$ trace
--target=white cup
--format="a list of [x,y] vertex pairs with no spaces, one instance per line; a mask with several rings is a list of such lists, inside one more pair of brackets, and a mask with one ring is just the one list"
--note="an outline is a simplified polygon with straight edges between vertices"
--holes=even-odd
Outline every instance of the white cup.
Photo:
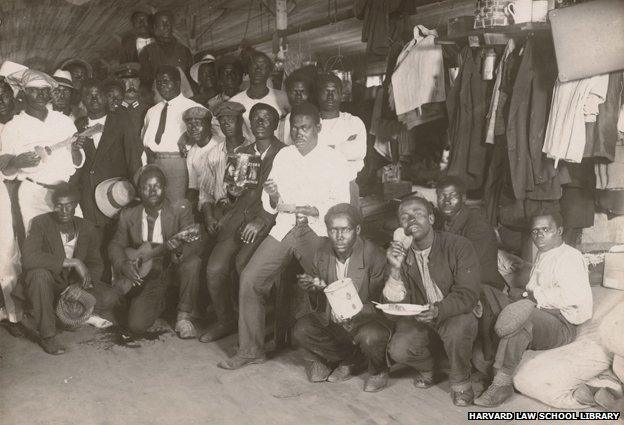
[[530,22],[532,18],[533,0],[515,0],[507,5],[505,8],[505,13],[512,17],[514,24]]
[[534,0],[532,6],[532,13],[531,22],[546,22],[549,9],[548,0]]

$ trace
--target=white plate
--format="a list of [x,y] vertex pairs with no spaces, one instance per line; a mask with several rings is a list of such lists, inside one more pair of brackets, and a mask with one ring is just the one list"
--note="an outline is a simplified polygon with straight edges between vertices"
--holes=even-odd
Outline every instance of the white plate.
[[381,310],[388,314],[400,316],[409,316],[416,315],[424,311],[428,310],[428,306],[425,305],[411,304],[395,303],[397,304],[377,304],[376,307]]

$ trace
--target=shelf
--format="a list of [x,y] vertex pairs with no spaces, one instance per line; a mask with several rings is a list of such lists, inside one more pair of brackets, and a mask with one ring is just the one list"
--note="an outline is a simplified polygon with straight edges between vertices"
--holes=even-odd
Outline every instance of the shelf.
[[498,26],[480,29],[475,29],[462,33],[440,38],[436,40],[436,44],[458,44],[468,42],[472,44],[478,39],[478,46],[505,44],[511,38],[522,37],[532,35],[548,35],[550,32],[550,24],[546,22],[526,22],[528,23],[515,24],[504,26]]

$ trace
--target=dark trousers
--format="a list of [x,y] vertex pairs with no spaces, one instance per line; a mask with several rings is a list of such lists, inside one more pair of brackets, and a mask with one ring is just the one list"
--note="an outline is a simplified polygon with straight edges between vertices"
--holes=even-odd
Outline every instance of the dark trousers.
[[212,251],[208,260],[206,269],[207,283],[209,294],[212,301],[218,322],[222,324],[230,324],[236,321],[233,302],[233,284],[231,280],[231,274],[233,265],[239,276],[266,235],[259,235],[254,242],[249,244],[243,243],[238,239],[238,232],[229,237],[217,242]]
[[[53,337],[56,333],[56,326],[55,303],[61,293],[70,283],[63,283],[56,280],[51,272],[45,269],[34,269],[27,272],[24,283],[26,297],[32,308],[32,315],[40,337],[45,338]],[[96,301],[94,312],[99,313],[109,310],[114,306],[118,299],[118,294],[109,286],[101,282],[94,282],[94,287],[88,290],[95,297]]]
[[322,324],[317,313],[310,313],[298,319],[294,327],[293,336],[299,345],[330,363],[354,362],[361,353],[368,362],[368,369],[371,374],[377,374],[388,368],[386,357],[386,348],[391,336],[390,329],[374,319],[348,331],[339,325],[329,321],[327,325]]
[[577,327],[566,320],[559,311],[546,310],[542,310],[535,308],[527,321],[518,331],[511,335],[500,339],[498,347],[494,368],[508,375],[513,375],[517,367],[520,363],[524,352],[528,349],[535,350],[546,350],[562,346],[573,342],[576,335]]
[[162,265],[154,263],[154,267],[143,280],[143,284],[130,290],[127,295],[129,305],[127,323],[128,329],[133,333],[138,335],[143,334],[152,326],[165,309],[167,289],[173,277],[179,281],[179,291],[178,312],[192,313],[197,299],[201,269],[201,259],[196,256],[187,257],[178,266],[172,265],[163,269]]
[[103,261],[104,268],[102,273],[101,280],[106,283],[110,283],[112,279],[112,266],[108,254],[108,246],[116,230],[117,220],[110,220],[105,224],[95,226],[100,242],[100,254]]
[[240,276],[239,313],[239,354],[244,357],[259,357],[264,355],[265,321],[265,302],[276,279],[293,257],[297,259],[307,274],[311,273],[314,254],[322,241],[307,225],[297,225],[285,236],[281,242],[269,235],[260,245]]
[[449,317],[438,324],[426,324],[410,319],[401,319],[396,324],[394,333],[389,344],[388,352],[391,358],[398,363],[407,365],[419,371],[434,371],[434,360],[430,350],[430,339],[437,335],[441,340],[450,363],[449,380],[452,386],[460,386],[470,381],[473,345],[477,335],[478,324],[477,319],[472,312]]

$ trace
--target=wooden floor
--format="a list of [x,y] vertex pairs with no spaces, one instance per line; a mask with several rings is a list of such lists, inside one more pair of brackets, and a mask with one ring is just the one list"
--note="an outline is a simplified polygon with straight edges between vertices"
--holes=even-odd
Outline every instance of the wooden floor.
[[[467,423],[466,416],[469,409],[455,407],[451,404],[447,381],[428,390],[417,390],[412,386],[409,370],[403,369],[392,373],[390,387],[379,393],[363,393],[363,375],[342,383],[309,384],[305,378],[303,356],[296,350],[281,352],[263,365],[250,366],[238,371],[225,371],[216,367],[217,362],[233,351],[236,338],[231,336],[221,344],[202,344],[195,340],[181,341],[169,332],[134,349],[116,345],[111,334],[86,327],[76,332],[65,332],[59,336],[70,351],[63,356],[49,356],[30,340],[13,338],[4,329],[0,329],[0,421],[3,425],[40,424],[86,425],[97,424],[322,424],[419,424],[446,425]],[[554,410],[516,393],[509,403],[497,410],[510,411]]]

